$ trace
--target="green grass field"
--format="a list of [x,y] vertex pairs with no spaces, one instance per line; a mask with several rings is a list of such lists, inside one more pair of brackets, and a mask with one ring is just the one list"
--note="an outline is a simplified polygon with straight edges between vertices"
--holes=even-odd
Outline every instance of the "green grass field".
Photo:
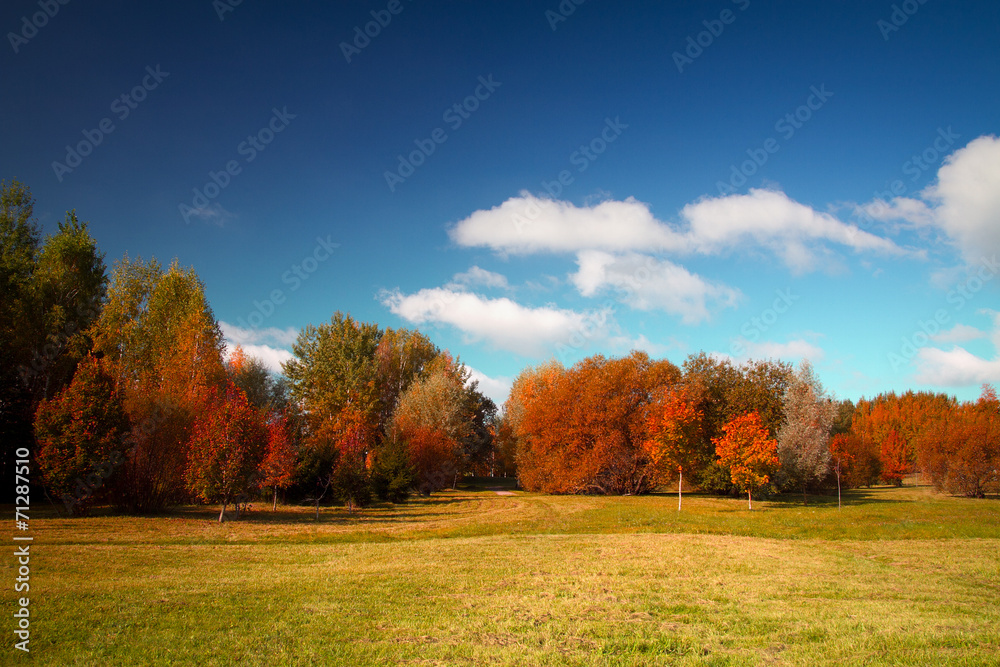
[[[70,520],[33,512],[31,559],[31,658],[13,649],[12,619],[8,613],[7,643],[0,655],[3,664],[104,665],[110,664],[479,665],[998,665],[1000,656],[1000,499],[972,500],[936,495],[926,487],[881,488],[846,493],[843,510],[831,499],[755,501],[753,513],[743,501],[688,494],[679,515],[674,495],[614,498],[497,493],[484,485],[462,488],[396,506],[378,506],[349,517],[343,508],[326,508],[317,524],[310,508],[258,505],[245,520],[216,524],[217,508],[188,508],[160,517],[95,516]],[[2,558],[5,583],[15,579],[16,560]],[[4,609],[13,609],[16,594],[4,583]]]

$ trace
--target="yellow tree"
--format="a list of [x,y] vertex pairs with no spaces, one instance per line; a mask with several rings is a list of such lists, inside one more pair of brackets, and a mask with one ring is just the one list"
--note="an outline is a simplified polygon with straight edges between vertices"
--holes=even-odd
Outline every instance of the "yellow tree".
[[769,483],[771,477],[780,465],[777,453],[777,442],[770,437],[759,416],[755,411],[734,418],[723,426],[724,435],[713,440],[721,466],[729,468],[733,484],[748,494],[748,506],[752,511],[752,491]]

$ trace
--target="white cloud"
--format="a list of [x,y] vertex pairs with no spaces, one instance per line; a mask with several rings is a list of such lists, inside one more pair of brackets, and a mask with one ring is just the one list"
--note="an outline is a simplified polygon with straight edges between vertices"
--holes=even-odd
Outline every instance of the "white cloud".
[[380,301],[393,313],[414,324],[432,323],[450,325],[462,332],[469,341],[486,341],[499,348],[527,356],[541,356],[551,351],[552,346],[567,342],[576,335],[589,339],[603,339],[606,335],[608,313],[582,313],[553,306],[535,307],[523,306],[507,298],[489,299],[473,293],[446,288],[423,289],[407,296],[398,291],[384,292]]
[[185,219],[192,217],[197,218],[205,222],[216,225],[220,227],[224,226],[226,222],[237,217],[236,215],[230,212],[217,202],[214,202],[205,207],[195,208],[187,208],[184,212]]
[[919,227],[936,226],[946,234],[962,252],[967,262],[976,264],[981,258],[1000,252],[1000,138],[993,136],[980,136],[948,157],[938,171],[937,180],[920,193],[918,198],[896,198],[889,204],[878,200],[859,208],[878,220],[902,220]]
[[815,362],[822,360],[826,354],[823,349],[803,339],[796,339],[783,343],[769,341],[755,342],[740,337],[733,341],[731,348],[736,358],[741,360],[752,359],[764,359],[768,358],[789,361],[795,361],[806,359]]
[[986,333],[974,327],[963,324],[957,324],[951,329],[937,334],[930,337],[933,341],[941,343],[960,343],[982,338],[986,337]]
[[624,251],[646,248],[681,250],[685,246],[683,236],[654,218],[647,205],[632,198],[622,201],[605,201],[592,206],[577,207],[570,203],[537,197],[523,191],[519,197],[514,197],[491,209],[476,211],[448,231],[454,243],[467,247],[488,247],[499,253],[526,254],[541,252],[574,252],[587,249],[603,249],[613,251]]
[[244,328],[220,320],[219,325],[225,338],[245,347],[252,344],[267,343],[278,346],[289,346],[294,343],[298,335],[298,331],[292,327],[281,329],[275,327],[261,328]]
[[245,344],[240,344],[227,340],[225,355],[226,361],[230,358],[232,353],[238,344],[242,348],[246,356],[258,359],[271,371],[278,374],[282,372],[281,364],[292,359],[294,356],[289,350],[274,348],[267,345]]
[[479,391],[493,400],[495,404],[499,407],[503,405],[509,395],[513,382],[510,378],[501,376],[492,378],[472,367],[467,367],[470,373],[470,381],[477,381]]
[[832,216],[792,200],[780,191],[751,189],[748,194],[704,199],[684,207],[680,213],[690,224],[689,236],[694,249],[703,254],[713,254],[749,245],[767,248],[783,259],[787,266],[798,273],[815,269],[822,241],[832,242],[860,251],[873,251],[885,254],[907,254],[891,241],[863,231]]
[[509,286],[506,277],[501,274],[486,270],[474,265],[466,272],[455,274],[452,279],[454,283],[458,285],[473,286],[477,285],[485,287],[507,289]]
[[273,327],[258,329],[246,329],[220,320],[219,325],[222,332],[226,346],[225,356],[227,360],[236,346],[240,346],[248,357],[254,357],[260,360],[272,372],[281,373],[281,363],[292,359],[294,355],[287,348],[297,339],[298,331],[291,327],[284,329]]
[[466,247],[487,247],[499,253],[526,254],[543,252],[562,253],[596,250],[619,253],[633,251],[704,254],[711,255],[737,250],[764,248],[776,254],[794,271],[803,272],[817,268],[818,258],[829,253],[823,243],[834,243],[856,250],[900,255],[908,253],[889,240],[874,235],[790,199],[783,192],[753,188],[748,194],[705,198],[684,206],[680,213],[681,224],[675,225],[655,219],[647,205],[632,198],[621,201],[605,201],[595,205],[578,207],[570,203],[536,197],[526,192],[491,209],[477,211],[455,225],[449,232],[453,242]]
[[583,296],[591,297],[608,287],[622,293],[622,300],[637,310],[661,309],[671,314],[680,316],[684,324],[696,324],[708,319],[712,310],[735,305],[741,295],[739,291],[723,285],[712,283],[680,266],[666,260],[658,260],[636,253],[618,255],[596,250],[580,251],[577,256],[578,271],[569,277]]
[[1000,359],[987,360],[974,355],[963,348],[955,346],[950,350],[923,347],[919,350],[916,359],[917,368],[916,381],[930,385],[954,387],[974,386],[984,383],[994,383],[1000,381]]
[[969,340],[988,337],[993,345],[995,358],[991,360],[979,357],[956,345],[949,350],[927,347],[923,347],[918,350],[916,360],[917,371],[915,380],[927,384],[954,387],[974,386],[984,383],[994,383],[1000,381],[1000,312],[982,308],[978,313],[990,316],[993,321],[992,331],[984,332],[967,325],[958,325],[948,332],[931,338],[939,342]]
[[993,136],[981,136],[947,158],[938,172],[938,181],[922,193],[923,198],[938,204],[935,212],[937,220],[947,234],[955,240],[969,261],[976,261],[986,253],[990,254],[1000,251],[1000,138]]

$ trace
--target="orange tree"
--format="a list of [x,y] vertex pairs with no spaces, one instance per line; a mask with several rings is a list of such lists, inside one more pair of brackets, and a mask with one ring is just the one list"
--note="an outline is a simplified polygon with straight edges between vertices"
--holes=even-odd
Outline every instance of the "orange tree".
[[780,465],[777,455],[777,442],[770,437],[759,416],[755,411],[734,418],[723,426],[724,435],[713,440],[716,447],[716,453],[722,466],[729,468],[733,484],[748,494],[748,507],[752,510],[752,495],[753,491],[769,483],[772,475]]
[[672,479],[673,471],[676,470],[678,482],[678,511],[681,511],[683,477],[684,469],[690,470],[700,462],[700,449],[702,411],[696,408],[692,399],[684,388],[673,391],[668,391],[652,410],[647,420],[647,426],[650,436],[643,445],[649,460],[650,471],[654,481],[664,483]]

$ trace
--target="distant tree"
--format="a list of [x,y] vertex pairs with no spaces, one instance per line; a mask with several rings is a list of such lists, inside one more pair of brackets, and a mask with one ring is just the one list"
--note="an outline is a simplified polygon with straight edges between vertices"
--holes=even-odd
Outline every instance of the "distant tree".
[[404,502],[417,482],[416,472],[411,462],[406,444],[392,438],[385,438],[375,449],[372,453],[372,462],[370,466],[370,476],[372,487],[372,491],[380,500],[398,503]]
[[664,395],[653,407],[647,422],[650,437],[643,443],[647,453],[653,479],[660,483],[672,480],[674,471],[677,473],[678,495],[678,511],[681,511],[682,499],[683,473],[685,469],[691,470],[701,463],[700,445],[703,413],[696,408],[688,391],[679,387],[675,390],[667,390]]
[[634,352],[625,358],[607,359],[599,355],[585,359],[567,370],[555,364],[535,369],[516,380],[508,408],[518,442],[517,464],[519,480],[524,488],[549,493],[639,494],[648,492],[653,486],[649,472],[649,459],[643,445],[648,439],[647,418],[656,396],[680,380],[680,370],[668,361],[652,361],[646,353]]
[[101,360],[88,356],[80,364],[72,381],[53,398],[42,401],[38,408],[35,421],[35,431],[38,444],[36,459],[44,486],[63,500],[70,513],[83,514],[97,497],[106,480],[123,459],[129,423],[113,378],[104,370]]
[[290,426],[287,419],[284,415],[275,415],[267,423],[267,445],[265,454],[259,466],[260,487],[273,489],[273,500],[272,511],[276,510],[278,493],[280,489],[285,489],[292,485],[297,467],[298,453],[295,444],[290,435]]
[[425,378],[415,381],[400,398],[394,417],[392,437],[406,444],[417,479],[417,484],[422,493],[429,493],[453,484],[463,464],[463,445],[472,435],[472,425],[467,408],[463,374],[448,357]]
[[1000,490],[1000,402],[993,387],[985,384],[977,402],[954,406],[929,426],[918,440],[921,466],[937,490],[973,497],[982,498],[989,492]]
[[724,435],[715,439],[716,452],[722,465],[730,470],[732,482],[740,489],[748,494],[748,507],[752,510],[752,492],[769,483],[774,472],[781,465],[777,455],[777,442],[771,439],[759,416],[755,413],[748,413],[730,420],[723,428]]
[[756,412],[771,436],[775,438],[783,422],[783,398],[792,376],[792,366],[784,362],[769,360],[750,360],[741,365],[702,353],[688,357],[683,366],[685,383],[692,387],[699,387],[701,395],[696,407],[704,413],[702,439],[703,463],[693,474],[702,490],[724,495],[738,492],[734,487],[728,470],[720,465],[715,457],[713,441],[723,433],[723,426],[735,417],[750,412]]
[[903,478],[911,470],[910,455],[910,448],[907,442],[902,438],[897,430],[891,429],[882,441],[880,448],[881,478],[886,482],[901,487]]
[[836,406],[826,395],[809,362],[804,360],[793,377],[784,397],[784,411],[785,421],[778,433],[778,456],[781,463],[779,482],[784,488],[797,487],[802,490],[804,504],[807,503],[807,488],[810,483],[820,480],[827,475],[830,465],[829,434],[835,414]]
[[845,433],[842,433],[832,436],[829,441],[830,457],[832,465],[832,469],[837,479],[838,497],[838,510],[841,506],[841,479],[850,467],[853,461],[853,457],[850,444],[851,436]]
[[[267,452],[268,434],[260,414],[249,402],[242,391],[230,383],[225,392],[211,396],[202,412],[195,421],[186,476],[188,488],[195,497],[206,502],[222,502],[222,507],[218,521],[222,522],[228,505],[251,491],[257,480],[257,471]],[[237,520],[240,513],[237,501]]]

